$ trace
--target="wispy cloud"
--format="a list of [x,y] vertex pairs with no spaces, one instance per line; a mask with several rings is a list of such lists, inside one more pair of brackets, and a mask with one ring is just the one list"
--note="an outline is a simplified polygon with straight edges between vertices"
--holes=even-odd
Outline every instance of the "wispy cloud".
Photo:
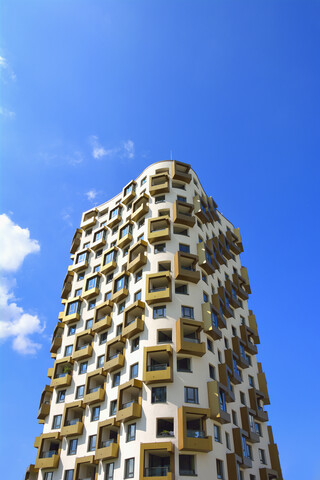
[[0,67],[2,75],[2,77],[4,80],[9,79],[13,81],[17,80],[16,79],[16,75],[11,67],[8,62],[6,58],[2,56],[0,56]]
[[2,271],[2,275],[0,289],[0,308],[1,312],[0,327],[0,340],[5,340],[11,338],[13,349],[23,355],[34,354],[41,348],[41,344],[36,342],[30,337],[35,334],[40,334],[44,331],[45,325],[42,325],[40,320],[37,315],[32,315],[24,311],[23,307],[19,306],[13,292],[13,290],[16,285],[16,280],[9,276],[17,271],[21,267],[26,256],[32,253],[36,253],[40,251],[40,246],[37,240],[31,239],[29,229],[21,227],[13,222],[6,214],[0,215],[0,267]]
[[94,200],[98,194],[98,192],[94,189],[92,189],[85,193],[85,194],[90,201]]
[[9,110],[5,108],[0,106],[0,115],[6,118],[10,118],[11,119],[15,118],[16,115],[15,112]]
[[73,227],[72,216],[73,210],[71,207],[67,207],[61,212],[61,216],[62,220],[66,223],[68,227]]
[[72,166],[76,166],[82,163],[84,159],[82,152],[78,150],[74,150],[69,153],[56,153],[40,152],[40,157],[46,164],[55,166],[68,164]]
[[90,143],[92,147],[92,156],[96,159],[100,159],[104,157],[111,158],[117,157],[121,159],[133,159],[135,155],[135,146],[133,141],[129,139],[130,140],[123,141],[120,145],[110,148],[106,148],[100,143],[99,139],[96,135],[92,135],[89,139]]

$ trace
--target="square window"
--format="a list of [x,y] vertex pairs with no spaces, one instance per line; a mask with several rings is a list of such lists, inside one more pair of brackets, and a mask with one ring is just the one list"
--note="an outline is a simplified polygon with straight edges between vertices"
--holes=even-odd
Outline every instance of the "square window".
[[142,293],[140,289],[139,291],[134,294],[134,301],[142,300],[141,299],[141,297]]
[[93,407],[92,408],[92,412],[91,421],[98,421],[100,416],[100,406],[95,406]]
[[155,197],[155,204],[164,203],[165,201],[165,195],[163,195]]
[[181,308],[181,313],[182,317],[192,319],[194,319],[194,309],[193,307],[183,306]]
[[166,244],[164,243],[160,243],[162,244],[158,244],[154,246],[154,252],[155,254],[160,253],[162,253],[166,251]]
[[88,310],[90,310],[94,309],[96,304],[96,300],[90,300],[88,304]]
[[172,341],[172,330],[170,329],[166,329],[168,330],[158,330],[158,343],[171,343]]
[[78,439],[70,439],[69,442],[68,451],[68,455],[75,455],[77,451],[77,449]]
[[89,236],[92,232],[92,229],[87,229],[89,230],[86,230],[85,236]]
[[175,288],[175,293],[178,294],[183,294],[188,295],[188,286],[187,284],[177,285],[176,283]]
[[88,447],[88,451],[95,451],[96,447],[96,440],[97,436],[95,435],[91,435],[90,437],[89,435]]
[[99,266],[101,265],[98,265],[94,267],[94,272],[99,272],[101,267]]
[[166,317],[166,306],[156,306],[158,307],[153,307],[153,319],[163,318]]
[[81,289],[77,289],[75,292],[75,296],[74,294],[75,297],[81,296],[82,290],[82,288],[79,288]]
[[179,457],[179,474],[182,476],[195,476],[195,457],[194,455],[190,455],[180,454]]
[[105,344],[107,341],[108,332],[104,332],[100,334],[100,342],[99,340],[100,345]]
[[132,379],[138,377],[138,363],[134,364],[130,367],[130,379]]
[[71,325],[68,330],[68,336],[74,335],[76,331],[76,327],[75,325]]
[[136,437],[136,424],[134,423],[129,425],[128,424],[127,431],[127,442],[134,441]]
[[167,399],[166,388],[167,387],[152,387],[152,403],[165,403]]
[[137,338],[132,339],[131,346],[131,352],[133,352],[139,349],[139,337],[135,337]]
[[188,403],[198,404],[199,403],[198,392],[198,388],[192,387],[184,387],[185,395],[185,402]]
[[191,367],[191,359],[186,357],[184,358],[177,358],[177,371],[182,372],[186,372],[190,373],[192,372]]
[[61,423],[62,415],[55,415],[53,418],[52,429],[59,429],[61,425]]
[[83,398],[84,394],[85,385],[80,385],[82,386],[78,386],[76,392],[76,399],[78,399]]
[[190,246],[188,245],[179,243],[179,251],[182,252],[186,253],[190,253]]
[[65,352],[64,356],[70,356],[72,354],[73,346],[74,345],[70,345],[65,347]]
[[64,403],[66,394],[66,390],[61,390],[57,392],[57,403]]
[[142,270],[141,270],[137,272],[135,276],[135,283],[136,283],[140,280],[142,279]]
[[79,369],[79,374],[83,374],[87,372],[88,362],[84,362],[80,364]]

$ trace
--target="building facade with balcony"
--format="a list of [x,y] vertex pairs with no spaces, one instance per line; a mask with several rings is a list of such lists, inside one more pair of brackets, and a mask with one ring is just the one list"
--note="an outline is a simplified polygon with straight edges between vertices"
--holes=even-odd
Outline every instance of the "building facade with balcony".
[[27,468],[25,480],[117,480],[130,478],[138,480],[208,479],[243,480],[281,480],[282,476],[277,446],[274,441],[265,406],[270,403],[265,375],[257,357],[259,338],[255,316],[249,308],[248,297],[251,292],[248,274],[239,257],[243,249],[240,231],[218,211],[215,201],[205,193],[196,174],[188,164],[175,161],[163,161],[151,165],[136,179],[127,184],[115,198],[85,213],[71,243],[71,261],[62,288],[63,309],[58,316],[50,350],[53,363],[48,372],[49,381],[40,397],[38,420],[43,426],[43,433],[35,439],[36,461]]

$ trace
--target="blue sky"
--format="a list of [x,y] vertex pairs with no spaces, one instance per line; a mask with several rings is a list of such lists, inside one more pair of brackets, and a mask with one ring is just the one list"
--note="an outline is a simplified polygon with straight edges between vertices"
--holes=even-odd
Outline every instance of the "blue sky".
[[34,437],[42,431],[36,420],[39,399],[52,361],[49,354],[50,340],[60,309],[61,286],[69,263],[70,243],[83,211],[110,198],[149,164],[170,157],[190,163],[197,172],[207,193],[215,198],[222,213],[241,229],[245,250],[241,259],[249,272],[252,290],[250,305],[256,315],[260,334],[259,358],[267,375],[271,403],[269,414],[286,479],[320,479],[317,443],[318,439],[319,413],[317,407],[319,390],[315,368],[318,362],[317,311],[319,261],[316,246],[319,236],[319,167],[320,3],[316,1],[134,0],[67,0],[3,0],[1,7],[0,61],[1,79],[0,119],[1,123],[1,211],[0,224],[2,239],[0,262],[2,273],[0,334],[2,427],[2,476],[8,480],[22,479],[27,465],[35,460]]

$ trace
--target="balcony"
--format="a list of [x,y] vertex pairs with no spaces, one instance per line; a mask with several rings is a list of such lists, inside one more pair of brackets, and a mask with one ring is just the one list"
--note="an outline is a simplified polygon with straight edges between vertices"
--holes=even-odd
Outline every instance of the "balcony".
[[91,244],[90,248],[95,251],[100,249],[104,247],[106,244],[106,238],[107,228],[105,227],[103,227],[98,230],[95,231],[92,244]]
[[88,268],[88,259],[90,251],[90,249],[88,248],[84,250],[83,250],[76,255],[75,262],[71,267],[73,272],[79,272]]
[[228,390],[225,386],[217,381],[211,381],[207,383],[208,393],[208,397],[210,413],[210,418],[217,421],[222,424],[226,423],[230,423],[231,419],[230,415],[227,412],[227,407],[226,394]]
[[239,463],[242,468],[252,468],[252,460],[251,447],[247,443],[248,433],[243,430],[239,428],[233,428],[232,430],[235,454],[240,458],[240,463]]
[[200,341],[200,333],[203,328],[203,323],[196,321],[183,319],[179,318],[176,323],[176,339],[177,353],[182,354],[188,354],[201,357],[206,353],[206,347],[205,343]]
[[262,370],[262,366],[260,362],[258,362],[258,373],[257,375],[259,387],[259,391],[260,391],[263,393],[264,397],[264,405],[270,405],[270,401],[268,391],[266,378],[265,374]]
[[194,283],[198,283],[200,279],[200,272],[196,270],[196,267],[198,259],[197,255],[193,255],[188,253],[180,252],[182,251],[177,251],[174,258],[175,274],[175,279],[189,282]]
[[165,215],[160,217],[152,218],[148,218],[148,239],[149,243],[153,244],[154,243],[163,241],[170,240],[171,236],[170,235],[170,220],[169,216]]
[[86,359],[92,356],[93,347],[92,346],[94,334],[90,328],[76,335],[75,338],[74,346],[73,350],[72,359],[78,361]]
[[159,383],[166,382],[173,382],[173,370],[172,349],[171,345],[160,345],[158,346],[148,347],[144,347],[143,372],[143,381],[147,384]]
[[212,296],[216,299],[216,295],[220,298],[219,305],[219,310],[221,306],[221,308],[223,315],[227,318],[229,318],[234,317],[234,313],[231,307],[230,308],[231,303],[230,299],[231,297],[228,293],[224,287],[218,287],[218,294],[217,294]]
[[73,359],[69,356],[55,361],[53,369],[51,382],[49,387],[56,387],[54,388],[65,387],[70,386],[72,377],[73,365]]
[[62,322],[58,322],[55,328],[52,339],[51,345],[50,352],[56,354],[60,347],[61,347],[62,341],[62,337],[64,329],[64,325]]
[[94,454],[82,457],[78,457],[76,460],[75,465],[73,480],[95,480],[98,475],[98,466]]
[[188,203],[177,200],[176,200],[173,205],[173,223],[175,224],[186,225],[186,226],[193,227],[195,223],[195,218],[193,215],[193,208],[194,208],[193,204]]
[[114,246],[106,251],[103,255],[102,264],[101,262],[100,272],[103,274],[108,274],[115,270],[117,266],[117,256],[118,248]]
[[259,421],[264,422],[268,421],[268,414],[264,409],[264,397],[263,393],[258,390],[254,388],[251,388],[247,391],[249,392],[250,408],[256,412],[256,417]]
[[125,344],[126,340],[123,336],[119,335],[110,341],[106,345],[106,360],[105,364],[103,368],[104,372],[111,372],[120,368],[124,367],[125,353]]
[[144,194],[140,195],[138,199],[134,201],[132,207],[131,220],[135,222],[138,222],[142,217],[148,213],[149,209],[149,197],[145,192]]
[[253,311],[251,310],[249,310],[249,317],[248,315],[249,326],[252,332],[252,337],[254,341],[255,344],[260,344],[259,334],[258,331],[256,319],[255,315],[253,315]]
[[[246,281],[245,277],[235,272],[232,277],[237,289],[238,296],[243,300],[248,300],[248,296],[251,291],[250,286],[248,289],[247,279]],[[241,272],[246,274],[247,277],[247,275],[245,267],[241,267]]]
[[194,210],[194,214],[204,223],[206,223],[210,222],[210,217],[208,214],[206,201],[200,196],[199,195],[195,195],[193,199]]
[[178,442],[179,450],[182,451],[208,452],[212,450],[212,436],[207,436],[206,427],[206,421],[210,416],[210,410],[201,408],[189,407],[182,406],[178,410],[178,432],[179,430]]
[[203,242],[197,244],[198,263],[201,268],[209,275],[213,274],[217,268],[218,269],[219,269],[219,265],[217,261],[215,259],[213,250],[210,250],[209,246],[207,245]]
[[216,262],[220,265],[225,265],[228,263],[227,262],[223,254],[223,247],[218,237],[213,237],[210,241],[209,239],[209,244],[214,252],[214,254]]
[[110,327],[112,323],[112,317],[113,303],[111,300],[107,300],[101,304],[96,307],[94,312],[94,316],[92,328],[92,332],[97,333],[98,333],[106,329],[111,328]]
[[245,344],[239,337],[235,336],[236,337],[232,337],[232,348],[238,358],[237,359],[239,366],[244,369],[249,367],[249,361],[246,354],[245,349]]
[[135,198],[136,194],[136,182],[133,180],[123,188],[123,197],[121,201],[122,204],[126,205],[130,203]]
[[169,272],[161,272],[153,274],[146,274],[146,292],[145,296],[146,302],[150,305],[157,303],[171,302],[171,276]]
[[174,480],[174,473],[175,469],[174,464],[174,445],[170,442],[156,442],[152,443],[140,443],[140,473],[139,480]]
[[220,384],[224,385],[225,387],[225,393],[226,401],[229,402],[233,402],[235,401],[235,397],[232,384],[231,383],[232,371],[225,362],[224,364],[220,364],[218,365],[219,375]]
[[46,385],[41,395],[40,401],[37,418],[39,421],[39,423],[44,423],[44,421],[48,415],[50,411],[50,410],[53,388],[47,385]]
[[124,326],[122,334],[123,338],[130,338],[139,333],[143,332],[144,328],[145,307],[145,303],[139,300],[132,304],[124,310]]
[[265,467],[259,469],[259,479],[262,480],[282,480],[283,477],[278,475],[278,472],[272,469]]
[[245,349],[248,353],[253,355],[257,354],[257,347],[254,342],[254,333],[250,328],[245,325],[241,325],[240,327],[240,331],[241,339],[242,339],[244,343]]
[[85,392],[84,396],[83,401],[85,405],[90,405],[103,402],[105,398],[105,390],[106,374],[103,370],[103,367],[96,370],[87,374],[85,388]]
[[225,361],[231,372],[231,378],[233,383],[236,384],[240,384],[242,381],[242,374],[238,367],[238,357],[234,352],[232,349],[226,349],[225,352]]
[[233,309],[236,309],[242,306],[238,298],[238,291],[236,285],[229,279],[228,278],[225,282],[225,291],[226,291],[228,295],[228,299],[229,303]]
[[61,437],[78,436],[82,434],[83,430],[85,409],[85,406],[82,401],[77,401],[65,405],[62,421],[61,433]]
[[111,300],[116,303],[118,303],[125,299],[128,295],[129,293],[128,286],[130,273],[126,271],[123,271],[115,277],[114,276],[112,287],[112,296]]
[[243,253],[243,247],[241,242],[241,238],[239,229],[236,229],[237,233],[230,231],[232,230],[227,230],[226,235],[226,237],[229,243],[231,251],[236,255],[239,255],[242,251]]
[[96,218],[98,211],[96,208],[84,214],[83,217],[81,224],[81,229],[84,230],[88,229],[92,227],[96,224]]
[[127,271],[131,273],[134,273],[139,269],[144,266],[147,262],[147,257],[146,253],[147,251],[147,242],[143,240],[140,240],[130,248],[128,254],[128,258]]
[[210,196],[211,197],[207,197],[207,199],[208,211],[214,221],[218,221],[219,220],[219,216],[217,210],[217,205],[213,198]]
[[130,221],[126,222],[119,230],[117,242],[117,246],[122,249],[128,245],[132,240],[133,239],[132,232],[132,227],[133,223],[130,219]]
[[81,304],[83,300],[82,298],[78,296],[73,298],[67,302],[66,301],[63,317],[62,319],[65,324],[69,324],[80,320],[80,316]]
[[100,286],[101,273],[100,272],[96,272],[86,277],[85,278],[85,289],[82,294],[82,298],[88,300],[93,298],[99,295],[100,291],[99,285]]
[[227,453],[226,457],[227,461],[227,467],[228,479],[235,479],[239,478],[239,466],[241,463],[242,458],[235,453]]
[[99,422],[98,426],[97,439],[97,447],[95,453],[95,461],[103,460],[101,461],[111,460],[117,458],[119,453],[120,427],[120,423],[115,420],[114,418]]
[[109,220],[107,226],[108,227],[111,229],[115,227],[122,219],[122,207],[119,203],[116,207],[110,211],[109,216]]
[[76,229],[71,245],[70,252],[71,254],[75,254],[80,245],[81,241],[82,231],[81,229]]
[[25,480],[37,480],[38,478],[38,469],[32,464],[30,464],[27,469],[26,472],[24,479]]
[[269,480],[273,478],[279,480],[283,480],[281,467],[279,457],[278,449],[277,444],[274,443],[272,428],[271,426],[268,426],[269,445],[268,446],[271,464],[272,469],[273,471],[273,475],[276,473],[276,476],[272,476],[266,477]]
[[71,269],[72,267],[70,266],[67,273],[65,278],[64,281],[62,289],[61,298],[66,300],[67,299],[72,288],[72,283],[74,275],[74,273]]
[[35,466],[36,469],[57,469],[59,464],[60,457],[61,445],[60,436],[58,432],[52,433],[42,434],[36,439],[35,446],[39,445],[38,446],[38,451]]
[[160,173],[149,177],[149,192],[151,196],[153,196],[169,192],[169,177],[168,173]]
[[202,303],[202,314],[203,326],[205,333],[209,335],[213,340],[218,340],[222,338],[222,334],[220,330],[222,328],[226,328],[226,323],[223,316],[222,317],[220,313],[215,306],[208,302]]
[[118,390],[117,409],[116,416],[116,420],[120,422],[126,422],[134,419],[141,418],[142,406],[142,382],[136,378],[129,381],[124,384],[119,386]]
[[173,160],[172,167],[172,179],[175,180],[181,181],[189,184],[191,180],[192,177],[190,173],[191,165],[182,162],[174,161]]
[[255,411],[246,406],[244,406],[240,408],[241,420],[242,427],[248,434],[248,438],[251,443],[256,443],[260,442],[260,437],[256,429],[256,425],[254,417],[255,415]]

